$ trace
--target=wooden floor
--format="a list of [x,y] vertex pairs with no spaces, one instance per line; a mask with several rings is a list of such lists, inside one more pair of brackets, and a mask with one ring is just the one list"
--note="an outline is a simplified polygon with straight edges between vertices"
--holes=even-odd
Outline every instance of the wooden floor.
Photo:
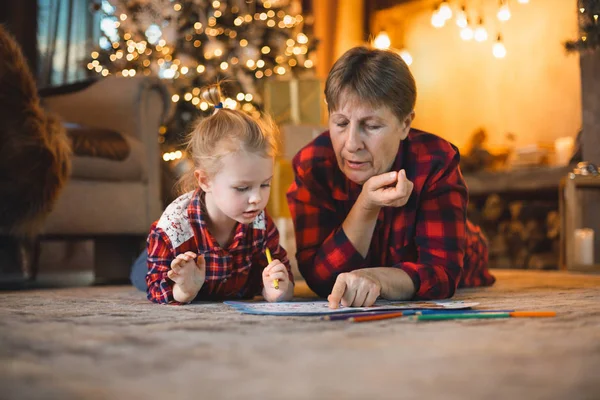
[[[149,304],[142,294],[127,286],[75,288],[0,292],[0,398],[5,399],[168,399],[436,399],[600,399],[600,276],[545,272],[495,270],[498,281],[492,288],[461,290],[455,298],[480,302],[481,307],[526,310],[556,310],[557,318],[416,322],[397,319],[361,324],[322,321],[314,317],[266,317],[242,315],[222,304],[197,304],[180,307]],[[310,293],[299,283],[297,293],[304,296]]]

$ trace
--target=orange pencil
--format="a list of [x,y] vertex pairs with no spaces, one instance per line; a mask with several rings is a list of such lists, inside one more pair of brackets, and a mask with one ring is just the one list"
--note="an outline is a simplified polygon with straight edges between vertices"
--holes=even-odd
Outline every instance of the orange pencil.
[[392,313],[376,314],[373,315],[352,317],[348,319],[349,321],[354,322],[365,322],[393,318],[402,317],[404,313],[400,312],[396,312]]
[[514,311],[516,312],[511,312],[509,313],[511,317],[554,317],[556,316],[556,312],[550,311]]
[[[267,248],[265,252],[266,254],[267,259],[269,264],[273,261],[272,260],[271,254],[269,249]],[[279,283],[278,279],[274,279],[273,284],[274,282],[274,288],[278,290],[279,288]]]

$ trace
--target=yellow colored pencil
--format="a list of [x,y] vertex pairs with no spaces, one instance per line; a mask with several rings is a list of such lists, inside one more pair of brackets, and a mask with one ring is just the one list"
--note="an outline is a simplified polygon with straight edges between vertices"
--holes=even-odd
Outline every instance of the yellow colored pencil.
[[[269,249],[267,248],[265,252],[266,254],[267,259],[269,264],[273,261],[272,260],[271,254]],[[278,279],[274,279],[274,288],[278,290],[279,288],[279,283]]]

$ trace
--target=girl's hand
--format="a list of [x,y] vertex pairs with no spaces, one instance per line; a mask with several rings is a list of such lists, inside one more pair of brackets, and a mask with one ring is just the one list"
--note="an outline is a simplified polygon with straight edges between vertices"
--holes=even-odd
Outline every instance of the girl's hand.
[[198,256],[194,253],[189,251],[178,255],[171,263],[171,270],[168,271],[167,275],[179,288],[177,290],[193,299],[202,287],[205,280],[206,272],[206,264],[202,255]]
[[364,207],[369,210],[384,207],[402,207],[407,203],[413,190],[414,184],[406,178],[405,169],[398,172],[394,171],[379,175],[374,176],[367,180],[363,186],[360,196]]
[[[263,271],[262,275],[264,288],[263,296],[267,301],[272,302],[292,299],[291,298],[293,293],[293,286],[289,278],[287,269],[281,261],[277,260],[273,260]],[[278,279],[278,289],[275,289],[274,280]]]

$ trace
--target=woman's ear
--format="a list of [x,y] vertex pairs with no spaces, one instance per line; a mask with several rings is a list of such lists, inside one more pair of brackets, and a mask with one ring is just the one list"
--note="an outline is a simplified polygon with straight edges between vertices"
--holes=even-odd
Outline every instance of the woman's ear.
[[405,117],[401,124],[402,126],[402,135],[401,140],[403,140],[407,137],[410,130],[411,124],[415,117],[415,111],[413,110]]
[[210,180],[207,174],[203,170],[199,169],[195,169],[194,172],[194,176],[200,188],[206,193],[206,192],[210,192],[211,187],[210,182]]

